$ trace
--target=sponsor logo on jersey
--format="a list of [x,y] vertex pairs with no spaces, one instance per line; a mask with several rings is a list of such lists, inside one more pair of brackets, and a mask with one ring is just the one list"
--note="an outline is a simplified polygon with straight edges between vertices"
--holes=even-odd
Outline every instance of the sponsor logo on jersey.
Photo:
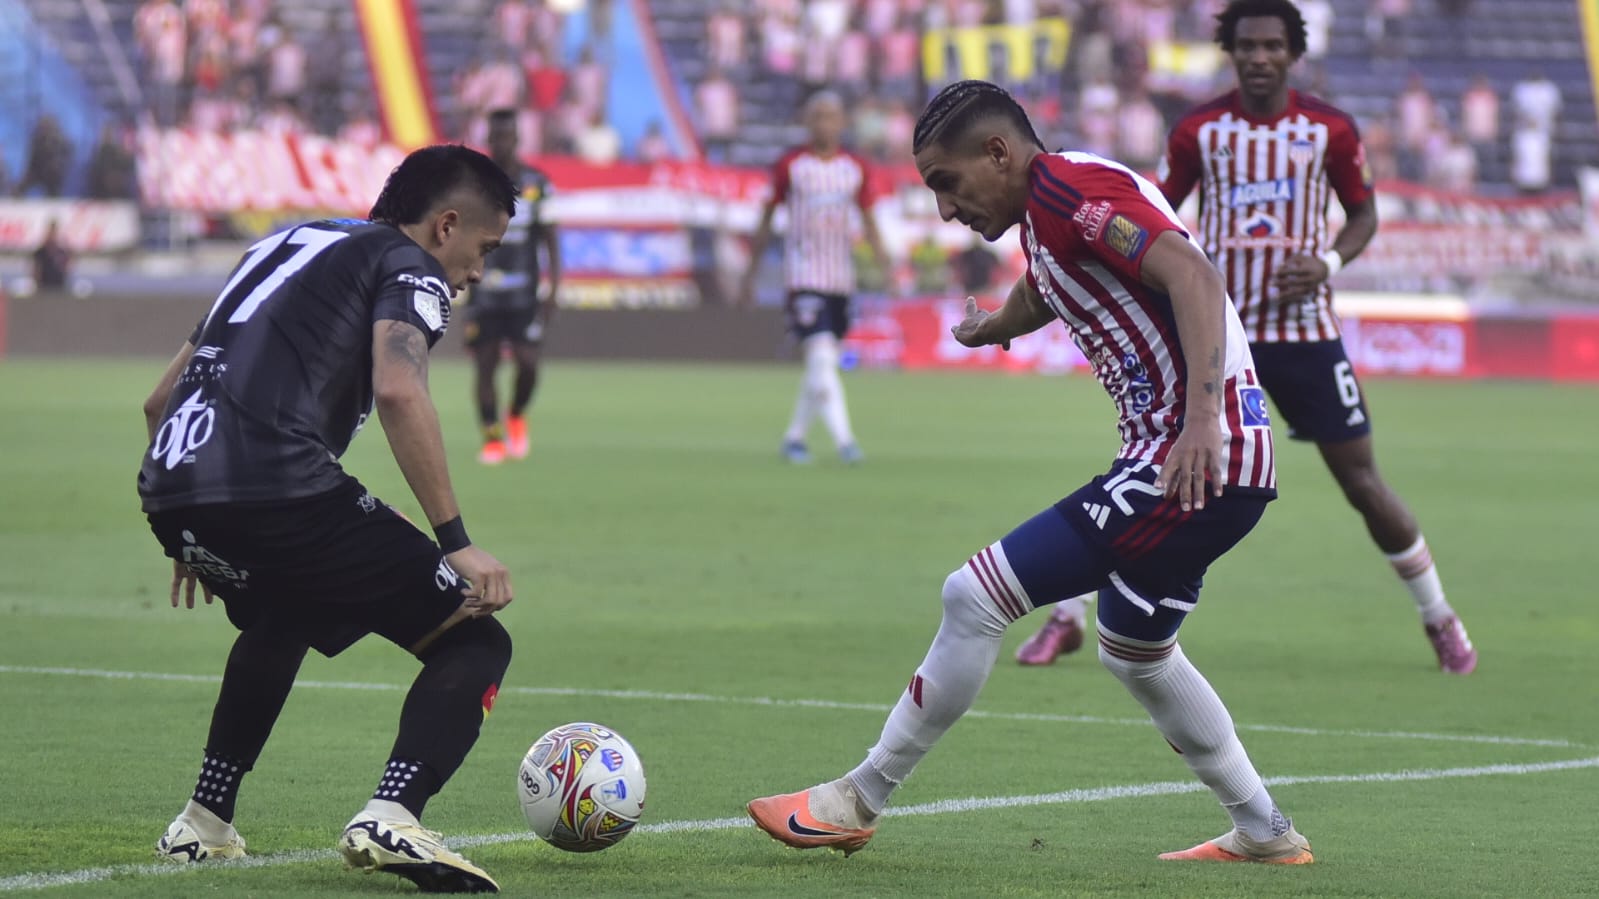
[[1294,179],[1283,178],[1264,181],[1251,182],[1234,186],[1229,193],[1229,206],[1236,207],[1271,202],[1292,201],[1294,197]]
[[1223,238],[1220,245],[1226,249],[1259,249],[1279,247],[1292,247],[1296,241],[1286,233],[1286,229],[1281,220],[1265,212],[1255,212],[1239,220],[1237,227],[1237,236]]
[[452,292],[444,281],[438,277],[429,275],[419,276],[408,273],[402,273],[397,276],[399,283],[412,285],[435,294],[442,298],[449,298]]
[[364,513],[369,514],[377,509],[378,501],[370,492],[364,492],[361,496],[357,498],[357,505]]
[[1270,425],[1264,389],[1254,386],[1245,386],[1240,388],[1238,393],[1239,397],[1242,423],[1244,427],[1265,428]]
[[1297,139],[1290,142],[1288,153],[1289,159],[1296,164],[1302,166],[1309,165],[1316,157],[1316,147],[1313,141],[1304,139]]
[[1098,238],[1111,207],[1109,201],[1097,201],[1082,205],[1073,216],[1073,221],[1080,226],[1085,240],[1091,241]]
[[1113,250],[1129,259],[1135,258],[1143,249],[1148,239],[1148,231],[1123,215],[1117,214],[1111,218],[1105,228],[1104,236],[1106,244]]
[[1149,378],[1147,369],[1134,355],[1129,353],[1122,358],[1122,370],[1126,377],[1125,394],[1128,398],[1130,409],[1133,414],[1142,414],[1149,411],[1154,405],[1153,385]]
[[213,581],[224,581],[240,589],[246,588],[249,572],[241,568],[237,568],[206,548],[198,544],[196,536],[189,530],[185,529],[180,534],[185,543],[181,551],[181,561],[196,576]]
[[195,390],[159,428],[152,445],[151,458],[162,462],[167,470],[171,470],[181,463],[194,462],[195,451],[206,443],[214,433],[216,411],[205,401],[201,400],[201,390]]

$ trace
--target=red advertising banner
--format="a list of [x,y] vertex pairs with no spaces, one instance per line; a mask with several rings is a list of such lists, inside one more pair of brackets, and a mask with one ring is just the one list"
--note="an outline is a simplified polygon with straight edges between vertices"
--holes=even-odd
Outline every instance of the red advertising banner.
[[[1357,371],[1364,375],[1448,378],[1475,377],[1520,377],[1599,382],[1599,313],[1542,315],[1427,315],[1400,301],[1397,315],[1383,315],[1366,304],[1360,315],[1342,317],[1345,347]],[[948,300],[910,300],[864,308],[845,343],[846,357],[861,367],[878,368],[980,370],[1048,374],[1087,370],[1087,362],[1064,328],[1052,325],[1014,342],[1009,352],[994,346],[972,349],[959,345],[949,331],[963,316],[963,302]]]

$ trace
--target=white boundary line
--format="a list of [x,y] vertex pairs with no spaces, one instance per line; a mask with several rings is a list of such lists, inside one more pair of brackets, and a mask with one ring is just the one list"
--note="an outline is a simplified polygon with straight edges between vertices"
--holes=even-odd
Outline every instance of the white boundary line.
[[[856,703],[814,699],[784,699],[765,697],[746,697],[693,693],[551,687],[528,687],[510,686],[501,688],[501,694],[581,697],[668,702],[712,703],[782,708],[803,708],[888,713],[893,706],[868,703]],[[1287,725],[1234,723],[1238,731],[1276,733],[1305,736],[1426,741],[1580,749],[1588,747],[1568,740],[1485,735],[1415,732],[1325,729]],[[219,684],[221,676],[76,668],[0,665],[0,674],[59,676],[121,680],[139,680],[207,684]],[[973,709],[962,717],[977,719],[1142,727],[1152,726],[1149,718],[1117,718],[1040,713],[993,712]],[[296,680],[297,688],[343,690],[406,691],[410,685],[358,682]]]
[[[336,851],[301,849],[197,866],[164,863],[119,865],[70,871],[30,873],[0,878],[0,893],[93,883],[120,877],[173,875],[205,870],[256,868],[333,861],[338,857]],[[1045,794],[954,799],[888,809],[888,817],[915,817],[1034,806],[1074,804],[1119,799],[1153,797],[1205,792],[1206,786],[1194,781],[1172,782],[1168,781],[1072,790]],[[1407,770],[1361,774],[1309,775],[1266,778],[1268,786],[1413,782],[1493,776],[1511,776],[1599,768],[1599,756],[1529,764],[1500,764],[1459,768]],[[721,831],[752,826],[746,817],[670,821],[638,826],[638,833],[668,833]],[[448,841],[453,847],[464,848],[533,840],[527,831],[462,837]]]

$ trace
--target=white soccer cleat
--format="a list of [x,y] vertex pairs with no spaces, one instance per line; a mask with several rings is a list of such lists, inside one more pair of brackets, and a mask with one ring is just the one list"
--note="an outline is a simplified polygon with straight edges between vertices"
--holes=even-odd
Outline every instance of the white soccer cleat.
[[154,848],[156,855],[161,860],[181,864],[197,863],[212,860],[227,860],[244,858],[246,854],[244,841],[231,824],[227,825],[228,839],[217,843],[209,843],[202,839],[194,824],[180,814],[169,826]]
[[348,866],[366,871],[387,871],[412,881],[422,892],[473,893],[498,893],[500,887],[487,873],[445,846],[441,835],[415,824],[384,820],[364,810],[348,824],[339,841],[339,849]]

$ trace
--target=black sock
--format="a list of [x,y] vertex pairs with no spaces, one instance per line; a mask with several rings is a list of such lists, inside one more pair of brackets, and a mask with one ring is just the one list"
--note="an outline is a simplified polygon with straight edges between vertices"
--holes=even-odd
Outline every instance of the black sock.
[[512,417],[522,417],[530,404],[537,385],[538,369],[534,366],[523,365],[517,368],[513,390],[513,395],[510,411]]
[[238,785],[244,774],[253,768],[287,699],[308,647],[298,639],[267,626],[254,626],[240,632],[230,652],[210,725],[203,764],[193,799],[229,823],[233,818]]
[[398,802],[419,819],[427,802],[442,787],[442,781],[429,765],[417,760],[394,757],[389,760],[383,777],[373,795],[374,799]]
[[192,799],[218,816],[222,821],[231,823],[234,816],[238,784],[249,767],[237,759],[216,754],[207,749]]
[[[503,627],[492,617],[465,620],[442,634],[419,656],[424,664],[402,706],[399,730],[384,779],[388,781],[396,763],[402,763],[400,797],[384,796],[381,784],[374,798],[398,801],[419,817],[428,799],[439,790],[460,765],[475,742],[511,657],[511,639]],[[406,783],[403,774],[414,774],[412,781]],[[418,765],[416,773],[409,770],[410,764]]]

